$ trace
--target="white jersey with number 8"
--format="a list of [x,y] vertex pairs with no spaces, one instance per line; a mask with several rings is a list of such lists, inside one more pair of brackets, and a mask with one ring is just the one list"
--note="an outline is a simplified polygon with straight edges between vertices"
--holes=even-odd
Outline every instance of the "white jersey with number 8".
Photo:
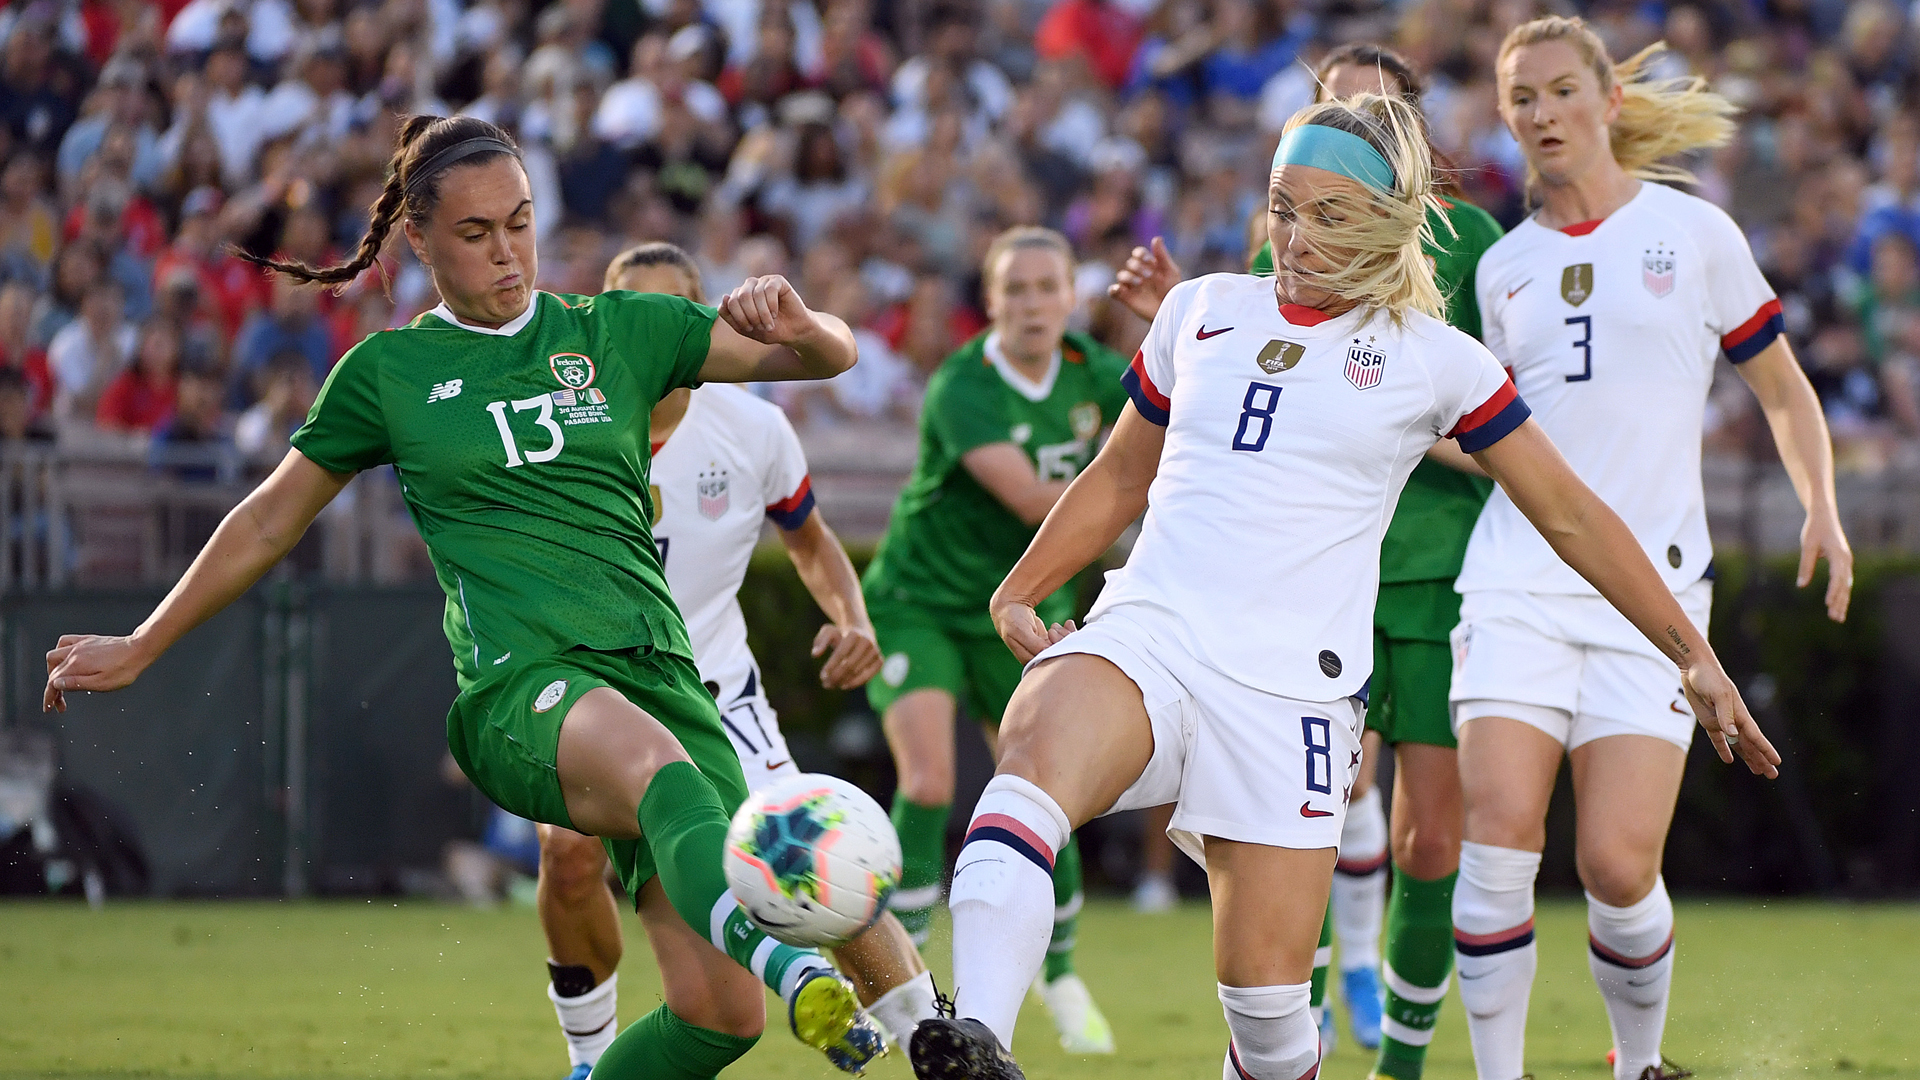
[[[1507,368],[1535,416],[1580,477],[1623,518],[1671,589],[1677,592],[1702,579],[1711,558],[1700,466],[1704,405],[1720,351],[1739,364],[1765,350],[1782,332],[1781,308],[1736,223],[1706,200],[1646,181],[1635,198],[1603,220],[1554,231],[1530,219],[1493,245],[1481,259],[1476,278],[1486,344]],[[1504,492],[1496,490],[1474,529],[1457,586],[1460,591],[1513,590],[1545,594],[1598,595],[1591,585],[1560,560]]]

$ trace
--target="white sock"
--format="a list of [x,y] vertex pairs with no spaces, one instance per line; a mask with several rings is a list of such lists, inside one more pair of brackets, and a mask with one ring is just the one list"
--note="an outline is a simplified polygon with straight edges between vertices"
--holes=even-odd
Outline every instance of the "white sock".
[[573,997],[561,997],[549,982],[547,992],[554,1006],[568,1046],[570,1066],[594,1065],[619,1033],[617,1021],[617,972],[586,993]]
[[1377,969],[1380,963],[1379,945],[1386,905],[1388,832],[1378,787],[1351,801],[1343,827],[1331,892],[1340,970]]
[[1635,1080],[1647,1067],[1661,1063],[1660,1047],[1669,999],[1673,961],[1673,907],[1662,878],[1657,879],[1649,895],[1628,907],[1611,907],[1587,894],[1590,941],[1589,966],[1605,1001],[1617,1053],[1614,1077]]
[[934,1003],[936,993],[931,973],[923,972],[913,979],[888,991],[875,1001],[867,1010],[895,1044],[903,1047],[907,1046],[914,1030],[922,1020],[931,1019],[936,1015]]
[[1320,1038],[1309,1007],[1311,983],[1249,988],[1217,986],[1230,1032],[1230,1041],[1223,1065],[1222,1080],[1314,1080],[1320,1064]]
[[1468,842],[1463,844],[1453,903],[1457,967],[1462,1004],[1466,1011],[1476,1069],[1480,1080],[1517,1080],[1524,1072],[1525,1028],[1531,987],[1537,967],[1537,951],[1534,941],[1534,882],[1542,856],[1535,853]]
[[1070,835],[1070,822],[1052,798],[1030,781],[1004,774],[990,781],[978,802],[948,890],[953,922],[953,966],[957,1015],[981,1020],[1010,1050],[1020,1004],[1039,971],[1052,933],[1054,912],[1052,870],[1055,857]]

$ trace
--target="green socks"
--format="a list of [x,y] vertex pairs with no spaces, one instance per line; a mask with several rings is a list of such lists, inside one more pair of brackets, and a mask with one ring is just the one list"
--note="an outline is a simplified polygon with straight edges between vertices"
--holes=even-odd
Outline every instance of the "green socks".
[[902,794],[896,791],[890,817],[900,841],[903,861],[902,878],[888,905],[917,946],[924,946],[928,938],[934,908],[939,902],[944,871],[946,830],[950,805],[925,806],[911,802]]
[[1055,909],[1052,935],[1045,958],[1043,973],[1045,981],[1050,983],[1073,971],[1073,950],[1076,942],[1078,917],[1084,901],[1082,862],[1076,835],[1071,836],[1056,858],[1053,874]]
[[1417,880],[1396,866],[1387,916],[1384,979],[1387,987],[1383,1036],[1375,1071],[1382,1080],[1421,1080],[1427,1049],[1447,987],[1454,956],[1451,904],[1457,873],[1432,881]]
[[1316,1024],[1321,1018],[1325,1007],[1328,977],[1332,956],[1333,928],[1331,903],[1329,902],[1316,950],[1311,977],[1310,1007],[1314,1012]]
[[830,966],[819,953],[778,943],[755,926],[734,900],[723,873],[723,854],[729,819],[711,782],[689,762],[673,762],[657,771],[642,798],[638,816],[666,896],[684,921],[786,1000],[804,972]]
[[726,1067],[746,1054],[757,1043],[757,1037],[734,1036],[693,1026],[662,1005],[624,1030],[593,1067],[593,1075],[604,1080],[712,1080]]

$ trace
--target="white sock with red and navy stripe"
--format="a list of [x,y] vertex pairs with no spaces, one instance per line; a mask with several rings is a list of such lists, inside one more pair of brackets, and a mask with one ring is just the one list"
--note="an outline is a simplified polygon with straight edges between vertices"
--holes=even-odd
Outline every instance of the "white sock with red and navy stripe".
[[1453,901],[1456,962],[1462,1003],[1466,1011],[1476,1069],[1479,1080],[1516,1080],[1524,1074],[1525,1031],[1530,993],[1537,966],[1537,951],[1534,941],[1534,885],[1541,859],[1541,854],[1464,841]]
[[1340,971],[1380,968],[1380,941],[1386,901],[1388,846],[1388,830],[1378,787],[1351,801],[1343,828],[1331,889],[1335,935],[1338,946]]
[[957,1015],[981,1020],[1010,1050],[1019,1007],[1044,962],[1054,922],[1053,864],[1071,833],[1069,820],[1051,797],[1036,785],[1017,776],[999,775],[989,782],[979,800],[955,866],[948,901],[953,919],[953,967]]
[[1673,907],[1662,878],[1657,878],[1650,894],[1626,908],[1606,905],[1588,893],[1589,965],[1605,1001],[1617,1051],[1614,1076],[1634,1080],[1649,1066],[1661,1063],[1660,1046],[1666,1018],[1674,956]]
[[1230,1032],[1230,1041],[1223,1067],[1222,1080],[1315,1080],[1320,1064],[1320,1038],[1310,1007],[1311,983],[1248,988],[1217,985]]

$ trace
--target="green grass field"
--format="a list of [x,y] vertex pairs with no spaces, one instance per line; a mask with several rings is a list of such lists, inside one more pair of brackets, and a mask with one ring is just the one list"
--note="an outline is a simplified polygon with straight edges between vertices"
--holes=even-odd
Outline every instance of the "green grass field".
[[[0,1077],[486,1077],[498,1080],[560,1080],[566,1060],[544,991],[543,946],[532,912],[375,901],[316,903],[116,903],[97,913],[77,904],[0,904]],[[1681,905],[1676,993],[1666,1044],[1669,1054],[1706,1077],[1920,1076],[1920,907],[1714,901]],[[1172,916],[1138,916],[1117,903],[1094,903],[1083,920],[1080,968],[1113,1022],[1122,1052],[1110,1059],[1069,1058],[1056,1048],[1047,1019],[1030,1000],[1018,1048],[1030,1077],[1168,1077],[1207,1080],[1219,1076],[1226,1033],[1214,992],[1207,909],[1191,903]],[[1531,1013],[1529,1065],[1539,1077],[1605,1078],[1606,1021],[1586,968],[1583,908],[1556,901],[1539,911],[1540,971]],[[727,1076],[766,1079],[839,1076],[776,1028]],[[1435,1080],[1471,1080],[1471,1063],[1457,1003],[1450,997],[1427,1075]],[[658,1003],[658,984],[645,951],[634,950],[622,972],[622,1020],[631,1021]],[[1364,1078],[1371,1059],[1357,1051],[1344,1040],[1321,1074],[1331,1080]],[[891,1080],[912,1075],[897,1053],[868,1074]]]

